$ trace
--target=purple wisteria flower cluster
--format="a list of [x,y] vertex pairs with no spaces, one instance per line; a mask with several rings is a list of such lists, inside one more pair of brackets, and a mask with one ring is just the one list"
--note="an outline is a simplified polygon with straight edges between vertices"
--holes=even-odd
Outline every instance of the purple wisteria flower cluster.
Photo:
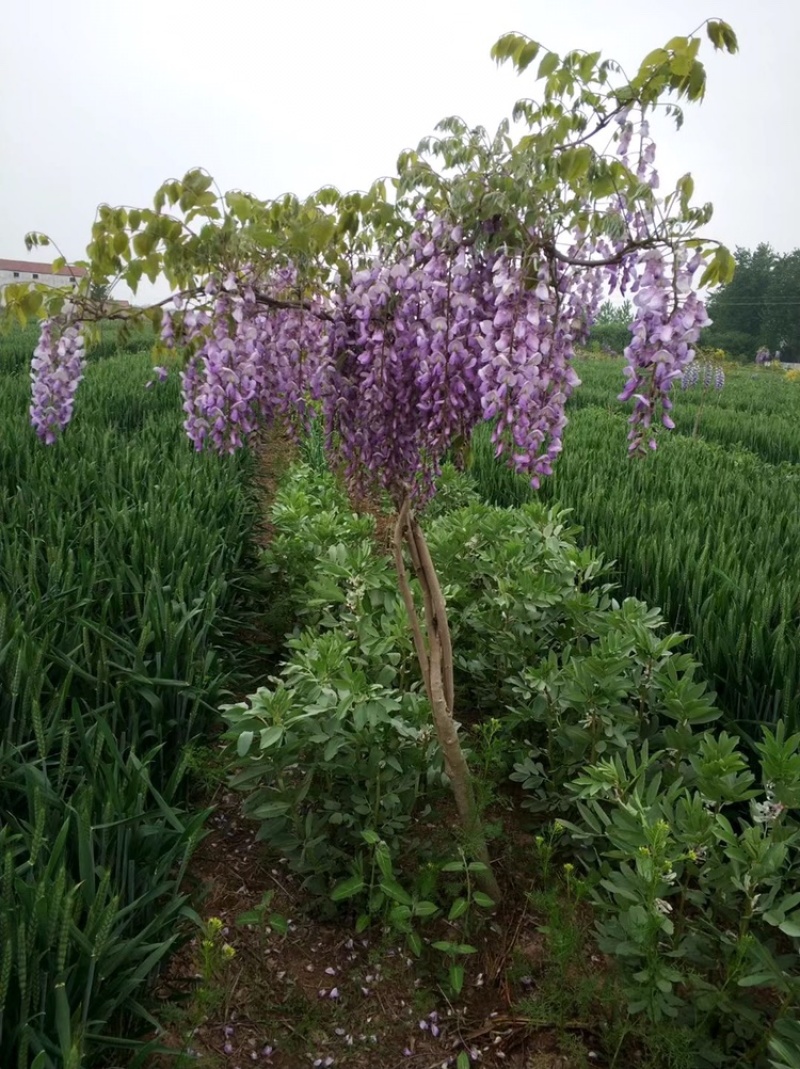
[[[212,278],[205,287],[205,296],[211,300],[211,310],[185,308],[182,299],[175,299],[175,313],[166,313],[162,323],[162,340],[169,346],[199,344],[181,377],[186,432],[198,451],[208,442],[219,452],[231,453],[242,446],[262,422],[268,422],[279,412],[295,420],[304,415],[308,398],[315,392],[315,378],[325,344],[324,321],[306,308],[265,308],[263,298],[270,295],[257,294],[252,271],[246,268],[238,274],[230,273],[222,283]],[[286,285],[285,276],[275,284]]]
[[667,429],[674,429],[674,423],[669,413],[673,406],[670,394],[674,383],[679,380],[696,355],[694,348],[701,331],[710,321],[703,304],[691,290],[692,277],[701,264],[698,256],[690,260],[676,251],[670,270],[662,251],[650,250],[643,254],[644,268],[633,287],[636,316],[631,328],[633,339],[624,352],[629,364],[624,371],[628,382],[618,398],[623,401],[633,399],[635,403],[628,437],[631,451],[640,452],[647,445],[654,449],[653,423],[659,419]]
[[722,366],[705,361],[699,364],[694,362],[683,373],[680,380],[681,388],[686,390],[702,384],[702,389],[707,390],[712,387],[718,391],[723,390],[725,383],[725,373]]
[[486,356],[480,325],[491,305],[491,269],[486,259],[464,244],[462,231],[438,218],[420,221],[410,240],[392,264],[377,261],[356,277],[335,302],[324,403],[330,441],[337,441],[351,477],[388,491],[398,500],[408,493],[425,496],[443,455],[460,438],[466,438],[481,416],[481,384],[479,373]]
[[519,268],[502,255],[495,264],[493,280],[495,293],[493,315],[481,323],[482,362],[480,371],[482,411],[485,419],[496,420],[493,433],[497,456],[508,450],[515,470],[531,474],[533,484],[538,486],[539,476],[551,474],[553,462],[562,448],[562,433],[566,424],[565,407],[568,397],[580,381],[570,363],[575,335],[575,320],[559,300],[559,293],[546,276],[549,265],[542,266],[538,283],[533,290],[525,287]]
[[[632,341],[625,350],[627,384],[618,399],[635,401],[630,419],[629,446],[631,452],[637,453],[656,446],[654,427],[659,422],[668,429],[673,429],[671,391],[695,358],[695,349],[701,330],[711,322],[704,305],[693,289],[695,275],[702,265],[702,257],[681,246],[673,247],[667,244],[624,256],[619,270],[610,271],[622,294],[631,292],[636,314],[631,325]],[[632,139],[638,135],[639,151],[636,172],[640,180],[652,189],[658,188],[658,176],[654,166],[656,150],[646,119],[636,124],[624,112],[619,118],[620,130],[617,152],[624,164],[630,168],[629,150]],[[623,248],[623,241],[631,239],[644,242],[659,232],[658,221],[643,201],[633,205],[619,197],[618,209],[625,236],[611,245],[616,249]]]
[[[630,203],[621,195],[608,199],[608,226],[600,237],[578,232],[555,239],[546,222],[527,228],[528,247],[513,251],[500,242],[498,228],[479,224],[471,235],[458,222],[418,210],[411,235],[345,280],[332,280],[330,296],[308,295],[300,270],[282,265],[270,275],[250,264],[208,279],[202,289],[163,315],[161,336],[166,347],[186,347],[191,354],[182,375],[184,427],[197,450],[209,446],[225,454],[240,448],[259,426],[281,414],[300,432],[313,408],[324,413],[327,444],[361,491],[387,490],[397,503],[408,495],[423,500],[431,491],[443,457],[467,442],[477,421],[491,420],[496,451],[534,483],[550,472],[562,446],[566,402],[579,380],[572,366],[575,344],[584,339],[603,297],[615,290],[631,294],[635,310],[621,400],[634,400],[629,439],[632,453],[655,447],[656,425],[673,428],[671,390],[691,365],[700,331],[710,320],[692,285],[703,258],[664,232],[651,201],[643,194]],[[54,343],[51,325],[45,323],[34,366],[34,407],[36,430],[49,442],[67,424],[81,370],[79,331],[69,327]],[[630,112],[621,114],[616,153],[629,169],[632,140],[639,139],[634,169],[644,191],[658,188],[654,147],[646,121],[633,122]]]
[[73,414],[75,393],[84,373],[84,341],[80,324],[59,329],[59,325],[53,319],[46,319],[41,324],[39,341],[34,352],[31,366],[32,398],[30,409],[30,418],[37,435],[47,444],[53,444],[70,421]]
[[561,447],[566,401],[579,380],[571,364],[575,342],[584,337],[600,302],[600,273],[542,257],[531,282],[532,265],[502,249],[478,248],[457,225],[419,213],[415,230],[392,264],[377,262],[357,276],[336,304],[330,336],[329,376],[323,390],[330,440],[339,442],[351,476],[388,490],[397,501],[407,494],[423,497],[431,488],[442,456],[468,438],[479,420],[491,420],[497,453],[508,455],[515,469],[530,475],[533,483],[550,472]]

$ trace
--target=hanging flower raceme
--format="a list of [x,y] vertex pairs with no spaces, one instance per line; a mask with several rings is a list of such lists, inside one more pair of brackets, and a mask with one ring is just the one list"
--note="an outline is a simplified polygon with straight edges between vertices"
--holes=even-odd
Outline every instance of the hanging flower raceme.
[[428,492],[443,456],[461,438],[466,438],[481,415],[479,370],[483,352],[479,326],[492,277],[485,260],[463,242],[462,231],[440,219],[421,219],[407,245],[390,264],[377,261],[354,277],[335,302],[324,391],[329,443],[338,445],[351,479],[389,491],[398,501],[409,492],[419,498]]
[[632,426],[628,436],[631,452],[640,452],[647,445],[655,449],[654,425],[658,420],[669,429],[675,428],[669,413],[673,405],[670,395],[674,383],[680,380],[695,356],[695,348],[702,328],[710,322],[704,306],[691,289],[692,278],[702,262],[698,256],[689,261],[681,250],[674,251],[671,263],[661,250],[651,249],[640,255],[644,267],[633,288],[636,313],[631,329],[634,338],[624,352],[629,365],[625,369],[627,384],[618,398],[623,401],[634,399],[634,409],[629,421]]
[[713,386],[716,391],[723,390],[725,383],[725,373],[723,367],[705,360],[702,364],[692,363],[683,373],[680,380],[681,388],[685,390],[693,388],[702,382],[702,387],[705,392]]
[[335,307],[327,381],[324,395],[328,442],[340,450],[349,480],[384,489],[402,498],[425,472],[425,428],[417,417],[421,405],[416,375],[419,356],[417,341],[421,303],[419,274],[402,262],[391,267],[377,263],[357,274]]
[[562,449],[562,434],[566,423],[565,404],[573,388],[581,382],[570,363],[573,354],[574,318],[559,302],[557,291],[543,276],[533,290],[526,289],[522,269],[505,257],[500,257],[494,269],[494,314],[481,323],[483,355],[481,370],[481,400],[484,418],[496,421],[493,432],[497,455],[507,453],[516,470],[530,474],[534,485],[538,485],[539,476],[551,474],[553,461]]
[[363,479],[400,499],[408,492],[425,497],[447,451],[469,436],[480,419],[493,420],[497,453],[506,453],[512,466],[537,480],[550,472],[561,447],[566,401],[579,379],[570,364],[575,340],[584,335],[602,291],[594,271],[557,270],[545,259],[532,289],[520,261],[503,254],[480,252],[463,235],[461,228],[421,216],[408,244],[392,264],[377,262],[356,276],[338,300],[333,318],[326,398],[330,443],[338,442],[352,480]]
[[[676,382],[685,387],[691,383],[684,377],[695,356],[695,347],[702,329],[711,322],[704,305],[692,288],[694,275],[703,263],[700,254],[690,257],[684,246],[671,247],[663,243],[658,247],[652,247],[624,256],[619,272],[613,271],[613,279],[622,292],[632,292],[635,315],[631,325],[632,341],[625,350],[627,384],[618,399],[635,401],[630,419],[629,448],[633,454],[656,446],[655,429],[659,422],[668,429],[675,428],[670,413],[673,406],[671,392]],[[636,176],[652,189],[658,188],[658,178],[654,165],[656,151],[646,119],[635,125],[627,114],[622,119],[617,151],[623,163],[630,167],[628,153],[632,138],[637,134],[640,139]],[[620,251],[627,240],[644,243],[652,242],[660,230],[652,210],[644,199],[634,205],[619,196],[618,209],[626,234],[613,245]]]
[[247,311],[256,311],[253,295],[248,306],[247,295],[236,294],[236,284],[226,280],[226,287],[216,294],[212,314],[212,331],[193,358],[182,379],[186,417],[184,427],[198,450],[207,441],[219,452],[234,452],[257,427],[261,393],[259,389],[260,355],[256,342],[258,330]]
[[699,368],[697,364],[691,364],[684,372],[681,377],[681,388],[685,390],[692,388],[699,383],[700,377]]
[[[290,416],[302,413],[307,397],[313,392],[321,353],[324,347],[323,321],[303,307],[273,309],[263,303],[270,295],[257,293],[251,272],[247,268],[238,274],[229,274],[221,285],[213,278],[206,287],[206,295],[214,299],[210,313],[188,310],[181,321],[181,337],[184,342],[200,341],[199,347],[182,375],[186,432],[199,450],[207,443],[220,452],[234,452],[264,422],[270,421],[278,411]],[[171,316],[162,326],[162,337],[171,342],[176,332]],[[182,302],[178,301],[175,310],[182,312]]]
[[45,319],[41,324],[40,335],[31,364],[32,400],[30,407],[30,418],[37,435],[47,444],[53,444],[72,418],[75,393],[84,373],[84,341],[80,325],[69,326],[60,331],[54,319]]
[[308,402],[319,400],[322,393],[323,371],[321,366],[323,357],[327,350],[327,313],[320,301],[313,301],[296,308],[283,308],[258,316],[258,344],[264,371],[261,387],[268,391],[261,397],[261,410],[266,417],[278,412],[283,416],[290,431],[298,435],[307,430],[311,412]]

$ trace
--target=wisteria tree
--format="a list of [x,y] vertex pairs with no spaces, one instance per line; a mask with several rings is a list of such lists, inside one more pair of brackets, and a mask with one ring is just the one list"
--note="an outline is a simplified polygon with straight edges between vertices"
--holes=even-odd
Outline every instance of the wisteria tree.
[[[632,454],[654,449],[657,426],[670,427],[671,391],[695,356],[693,347],[708,318],[697,289],[730,278],[734,261],[726,249],[700,236],[712,206],[692,206],[693,181],[686,173],[668,193],[660,193],[651,123],[661,113],[681,124],[680,100],[701,101],[707,77],[698,56],[703,28],[716,48],[736,52],[736,36],[724,22],[708,21],[689,37],[676,37],[649,54],[631,79],[598,52],[558,55],[523,36],[507,34],[494,45],[493,57],[526,73],[537,60],[541,100],[521,99],[494,136],[452,117],[440,123],[437,134],[399,157],[397,177],[357,194],[324,188],[304,200],[291,196],[270,202],[237,190],[223,195],[201,169],[161,185],[152,208],[99,207],[85,261],[87,273],[70,295],[43,287],[8,287],[7,313],[43,319],[33,365],[32,424],[44,442],[55,443],[72,418],[75,390],[83,372],[84,330],[98,318],[148,319],[159,329],[163,345],[183,352],[184,429],[196,447],[228,452],[243,446],[258,428],[279,419],[298,434],[312,411],[322,411],[329,455],[360,495],[388,495],[396,512],[394,556],[423,680],[460,816],[477,856],[488,858],[454,714],[453,662],[445,601],[416,511],[433,492],[442,460],[465,445],[478,421],[490,420],[497,454],[536,483],[551,470],[562,446],[566,401],[579,382],[571,363],[575,346],[584,338],[603,300],[615,292],[630,298],[634,309],[622,400],[634,399],[629,437]],[[113,311],[94,297],[123,281],[135,292],[141,280],[167,279],[174,296],[151,307]],[[29,246],[49,243],[44,235],[30,234]],[[408,564],[419,585],[416,598]]]

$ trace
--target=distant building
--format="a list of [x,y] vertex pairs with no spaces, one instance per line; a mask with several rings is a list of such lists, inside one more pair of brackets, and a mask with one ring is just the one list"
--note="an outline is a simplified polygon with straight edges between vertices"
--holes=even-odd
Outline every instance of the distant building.
[[74,285],[76,280],[86,275],[86,268],[68,265],[54,273],[52,264],[4,259],[0,259],[0,301],[2,301],[2,293],[7,285],[37,281],[52,286],[70,287]]

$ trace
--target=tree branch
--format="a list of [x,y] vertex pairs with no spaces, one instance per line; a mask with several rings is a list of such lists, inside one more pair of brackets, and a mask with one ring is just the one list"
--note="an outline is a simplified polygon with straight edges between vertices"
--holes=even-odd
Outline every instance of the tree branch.
[[445,698],[448,708],[452,714],[454,706],[453,651],[445,600],[424,534],[416,519],[409,517],[409,528],[430,593],[433,623],[436,637],[441,644],[442,650],[442,669]]
[[408,521],[410,502],[407,497],[401,506],[394,529],[393,551],[399,586],[411,628],[415,648],[428,699],[432,702],[429,655],[426,648],[421,626],[408,579],[408,575],[403,557],[403,549],[404,531]]
[[535,248],[544,252],[550,257],[569,266],[594,267],[599,267],[619,264],[625,257],[638,249],[650,247],[665,240],[654,237],[643,239],[628,242],[619,252],[610,257],[594,259],[572,257],[558,249],[552,242],[538,241],[533,240],[532,244]]
[[303,300],[289,301],[271,297],[265,293],[255,292],[256,300],[260,303],[268,307],[276,309],[297,310],[302,310],[307,311],[318,318],[331,322],[334,320],[333,314],[322,309],[316,308],[309,302]]
[[114,298],[108,297],[99,303],[89,298],[70,298],[70,302],[83,312],[92,311],[98,319],[119,320],[134,319],[153,309],[162,307],[177,298],[188,299],[196,295],[201,291],[199,287],[176,292],[159,301],[140,308],[122,309],[115,311],[109,311],[103,308],[104,303],[113,303]]

